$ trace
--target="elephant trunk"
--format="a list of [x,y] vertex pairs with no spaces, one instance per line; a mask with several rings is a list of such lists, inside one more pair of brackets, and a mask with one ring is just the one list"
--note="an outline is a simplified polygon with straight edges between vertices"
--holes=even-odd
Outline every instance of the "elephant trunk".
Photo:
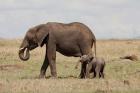
[[30,57],[29,49],[27,48],[21,48],[19,51],[19,58],[24,61],[27,61]]

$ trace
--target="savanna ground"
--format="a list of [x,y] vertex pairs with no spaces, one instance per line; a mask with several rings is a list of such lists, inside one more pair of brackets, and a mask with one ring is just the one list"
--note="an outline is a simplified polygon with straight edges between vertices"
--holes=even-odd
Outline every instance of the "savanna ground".
[[[49,78],[43,79],[39,79],[37,78],[40,72],[40,68],[43,62],[45,53],[44,54],[45,48],[38,48],[32,51],[31,52],[31,59],[25,62],[21,61],[18,56],[18,51],[21,41],[22,40],[0,40],[0,93],[140,93],[140,61],[132,61],[125,59],[118,59],[122,56],[134,54],[140,57],[140,41],[138,40],[101,40],[97,41],[97,55],[101,57],[105,58],[106,62],[105,75],[105,79],[78,79],[78,76],[80,72],[80,64],[78,69],[74,69],[76,63],[79,58],[70,57],[66,57],[58,53],[57,52],[57,57],[56,61],[57,65],[58,79],[53,79]],[[46,75],[48,77],[50,76],[50,72],[48,68]]]

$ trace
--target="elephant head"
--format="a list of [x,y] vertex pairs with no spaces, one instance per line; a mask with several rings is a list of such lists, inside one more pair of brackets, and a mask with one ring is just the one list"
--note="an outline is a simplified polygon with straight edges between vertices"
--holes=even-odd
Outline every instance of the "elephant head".
[[30,50],[34,49],[39,46],[41,46],[42,47],[46,41],[46,39],[49,35],[49,31],[46,25],[47,24],[42,24],[37,26],[36,26],[28,30],[23,40],[19,50],[19,58],[24,61],[28,60],[30,57],[30,52],[29,54]]

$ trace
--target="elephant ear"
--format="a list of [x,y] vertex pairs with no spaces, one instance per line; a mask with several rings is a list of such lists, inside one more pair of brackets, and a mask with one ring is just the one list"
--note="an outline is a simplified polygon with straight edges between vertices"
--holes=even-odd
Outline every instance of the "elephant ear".
[[47,38],[48,40],[49,32],[49,28],[48,30],[47,26],[44,25],[46,24],[41,24],[43,25],[38,25],[40,26],[36,27],[36,38],[38,45],[42,47],[46,41]]

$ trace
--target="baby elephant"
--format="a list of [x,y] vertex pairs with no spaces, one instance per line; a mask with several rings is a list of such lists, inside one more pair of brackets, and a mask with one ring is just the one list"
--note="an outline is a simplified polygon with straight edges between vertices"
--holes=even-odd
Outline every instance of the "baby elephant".
[[[100,79],[101,77],[104,78],[104,74],[105,60],[102,58],[93,57],[93,55],[91,58],[91,55],[83,55],[79,61],[78,63],[81,62],[86,62],[87,63],[86,72],[86,78],[89,78],[90,77],[90,73],[93,73],[95,78],[97,75]],[[76,68],[78,65],[77,63]]]

